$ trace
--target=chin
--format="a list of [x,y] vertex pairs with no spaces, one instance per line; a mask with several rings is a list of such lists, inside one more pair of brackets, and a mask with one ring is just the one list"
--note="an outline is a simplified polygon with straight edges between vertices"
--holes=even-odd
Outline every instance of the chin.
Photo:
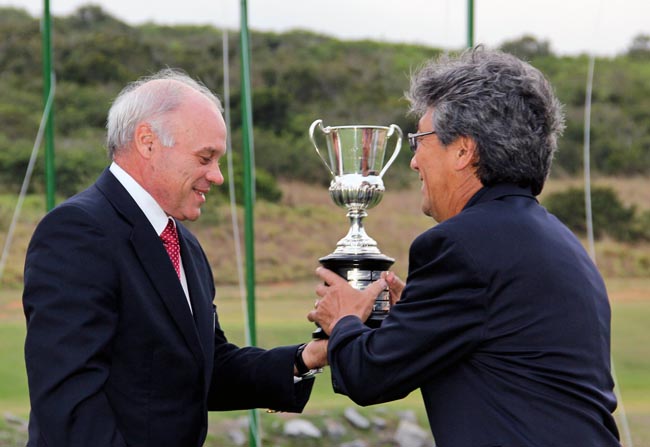
[[178,220],[187,221],[196,221],[201,215],[201,211],[202,210],[199,209],[195,210],[187,210],[186,212],[182,213],[182,217],[178,218]]
[[423,205],[421,210],[423,214],[431,218],[437,222],[439,223],[440,221],[435,217],[431,207],[427,205]]

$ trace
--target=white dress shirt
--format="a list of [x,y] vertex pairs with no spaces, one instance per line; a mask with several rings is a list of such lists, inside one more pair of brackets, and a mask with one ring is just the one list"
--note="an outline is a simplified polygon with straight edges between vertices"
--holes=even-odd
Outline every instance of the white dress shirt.
[[[109,168],[111,172],[124,187],[145,215],[159,236],[164,230],[170,218],[176,224],[174,219],[168,216],[152,196],[125,171],[116,163],[113,161]],[[192,311],[187,282],[182,260],[179,253],[180,261],[180,281],[191,312]]]

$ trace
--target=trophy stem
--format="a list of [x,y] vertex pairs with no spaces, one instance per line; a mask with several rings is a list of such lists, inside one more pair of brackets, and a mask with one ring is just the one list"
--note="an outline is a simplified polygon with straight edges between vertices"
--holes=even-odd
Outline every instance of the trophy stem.
[[354,208],[348,211],[347,216],[350,222],[350,227],[346,236],[337,243],[337,247],[334,253],[339,253],[352,254],[356,253],[373,254],[379,254],[380,252],[375,240],[368,236],[363,226],[363,220],[367,215],[366,210]]

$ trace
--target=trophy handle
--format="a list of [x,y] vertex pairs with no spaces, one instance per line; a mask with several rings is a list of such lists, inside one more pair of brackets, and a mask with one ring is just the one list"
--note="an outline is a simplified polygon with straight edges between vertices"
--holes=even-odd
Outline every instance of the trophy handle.
[[390,138],[395,131],[398,136],[396,144],[394,151],[392,155],[381,171],[378,177],[382,178],[387,169],[388,169],[397,157],[400,151],[403,137],[402,131],[401,131],[400,127],[395,124],[391,124],[389,131],[387,134],[387,138]]
[[311,125],[309,129],[309,136],[312,143],[317,153],[331,174],[333,178],[336,177],[334,173],[319,149],[314,137],[314,132],[317,126],[324,134],[329,133],[323,126],[323,121],[320,119],[316,119]]

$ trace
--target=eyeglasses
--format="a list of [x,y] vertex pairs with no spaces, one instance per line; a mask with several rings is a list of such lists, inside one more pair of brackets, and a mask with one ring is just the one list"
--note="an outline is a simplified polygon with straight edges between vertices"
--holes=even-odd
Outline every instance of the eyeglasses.
[[418,147],[419,141],[420,138],[437,133],[435,132],[437,131],[433,130],[431,131],[415,133],[408,133],[407,135],[410,148],[413,153],[416,153]]

